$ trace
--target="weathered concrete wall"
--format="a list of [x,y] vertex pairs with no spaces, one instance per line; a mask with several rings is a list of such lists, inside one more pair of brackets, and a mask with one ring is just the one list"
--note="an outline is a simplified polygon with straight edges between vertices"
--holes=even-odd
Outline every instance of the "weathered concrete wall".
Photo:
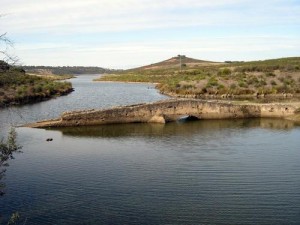
[[164,123],[172,121],[175,121],[184,116],[191,116],[200,119],[219,119],[242,118],[254,118],[258,117],[279,118],[286,118],[294,115],[297,108],[296,106],[287,104],[235,104],[222,102],[201,100],[179,99],[173,99],[149,104],[143,104],[119,107],[112,108],[104,110],[89,110],[66,112],[58,119],[38,122],[34,124],[30,124],[31,127],[47,127],[70,126],[76,126],[95,125],[119,123],[144,123],[149,122]]

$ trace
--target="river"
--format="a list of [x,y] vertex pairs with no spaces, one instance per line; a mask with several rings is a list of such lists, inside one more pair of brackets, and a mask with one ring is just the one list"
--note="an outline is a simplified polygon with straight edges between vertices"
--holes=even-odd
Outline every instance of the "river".
[[[6,194],[0,198],[0,213],[6,218],[14,212],[19,211],[21,218],[21,224],[64,224],[202,224],[206,225],[223,224],[300,224],[300,128],[288,121],[265,119],[196,121],[184,123],[111,125],[76,128],[50,129],[17,128],[18,140],[23,147],[23,153],[17,154],[15,159],[10,162],[5,178]],[[89,108],[104,108],[113,106],[155,101],[167,98],[156,91],[151,84],[98,83],[92,82],[93,75],[84,75],[71,80],[75,89],[71,94],[44,102],[20,107],[12,107],[0,110],[1,132],[5,133],[10,125],[18,125],[43,119],[55,118],[65,111]],[[46,142],[46,138],[53,138],[53,142]]]

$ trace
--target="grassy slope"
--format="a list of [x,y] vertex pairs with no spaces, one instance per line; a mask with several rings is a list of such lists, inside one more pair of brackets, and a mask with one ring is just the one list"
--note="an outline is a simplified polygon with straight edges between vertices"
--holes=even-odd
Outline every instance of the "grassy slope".
[[97,80],[108,81],[141,82],[147,82],[158,83],[157,87],[163,93],[179,96],[199,97],[210,96],[212,95],[221,97],[226,96],[251,96],[259,94],[264,95],[278,95],[289,94],[298,95],[300,92],[300,57],[276,59],[271,60],[247,62],[221,63],[210,62],[185,58],[182,62],[183,66],[181,72],[179,57],[173,57],[171,59],[152,65],[124,71],[118,73],[105,76]]
[[22,104],[34,102],[43,100],[55,96],[66,94],[72,91],[71,83],[67,82],[57,82],[50,79],[29,75],[26,75],[22,69],[10,68],[4,70],[0,70],[0,107],[15,104]]

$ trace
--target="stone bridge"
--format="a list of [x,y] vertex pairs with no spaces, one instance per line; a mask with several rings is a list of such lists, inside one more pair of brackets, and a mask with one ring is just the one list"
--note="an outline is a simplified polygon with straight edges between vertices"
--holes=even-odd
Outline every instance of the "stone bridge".
[[259,117],[274,118],[286,118],[293,117],[299,105],[289,104],[275,104],[235,103],[190,99],[172,99],[153,103],[124,106],[101,110],[87,110],[67,112],[63,113],[61,117],[57,119],[42,121],[27,125],[30,127],[55,127],[78,126],[124,123],[146,123],[150,122],[159,123],[165,123],[178,120],[183,118],[192,119],[222,119],[245,118],[255,118]]

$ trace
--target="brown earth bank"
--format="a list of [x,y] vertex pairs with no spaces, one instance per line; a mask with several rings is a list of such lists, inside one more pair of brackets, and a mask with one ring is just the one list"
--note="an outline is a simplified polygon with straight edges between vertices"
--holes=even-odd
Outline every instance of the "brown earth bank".
[[181,118],[198,120],[205,119],[227,119],[250,118],[282,118],[296,121],[298,124],[300,121],[300,102],[288,103],[259,103],[237,102],[210,100],[184,99],[171,99],[153,103],[149,103],[117,107],[101,110],[95,109],[67,112],[63,113],[60,118],[42,121],[26,125],[24,126],[36,128],[59,127],[86,126],[107,124],[134,123],[165,123],[183,119]]

